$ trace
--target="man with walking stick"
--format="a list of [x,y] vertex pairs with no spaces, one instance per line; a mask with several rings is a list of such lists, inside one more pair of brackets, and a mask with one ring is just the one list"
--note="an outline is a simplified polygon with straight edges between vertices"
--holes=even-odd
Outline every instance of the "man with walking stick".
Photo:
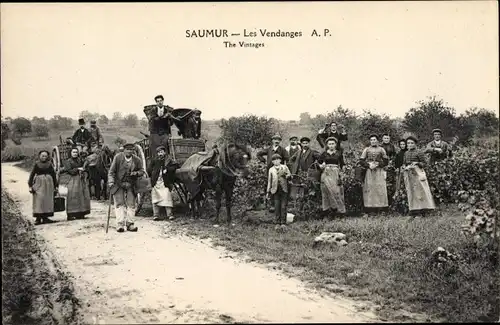
[[[135,215],[135,207],[137,191],[137,179],[145,174],[144,167],[141,160],[137,155],[133,154],[133,150],[135,149],[135,145],[130,143],[123,146],[124,151],[114,156],[108,175],[108,185],[110,189],[110,198],[113,197],[115,208],[116,221],[117,225],[116,228],[119,233],[122,233],[126,230],[131,232],[135,232],[139,229],[134,225],[133,219]],[[109,206],[108,212],[111,211]]]

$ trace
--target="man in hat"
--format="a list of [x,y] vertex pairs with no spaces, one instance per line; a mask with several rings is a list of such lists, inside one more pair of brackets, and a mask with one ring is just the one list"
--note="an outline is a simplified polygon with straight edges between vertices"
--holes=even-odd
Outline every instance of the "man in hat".
[[128,143],[123,146],[124,151],[117,154],[114,157],[108,173],[108,185],[110,188],[110,195],[113,195],[117,227],[117,231],[121,233],[126,231],[136,232],[137,228],[134,224],[133,219],[135,215],[135,206],[137,191],[136,186],[137,178],[144,176],[144,168],[141,160],[138,156],[134,154],[135,145]]
[[338,150],[342,150],[341,145],[340,145],[342,141],[347,141],[348,138],[344,126],[340,125],[340,131],[337,130],[337,123],[335,122],[331,122],[330,125],[326,124],[324,128],[320,130],[316,138],[321,147],[321,148],[325,148],[326,145],[325,140],[330,137],[334,137],[338,140],[337,143],[337,148]]
[[312,167],[314,162],[319,158],[320,154],[319,152],[310,148],[310,138],[306,137],[302,137],[300,140],[301,146],[301,150],[297,151],[290,159],[292,165],[291,172],[292,174],[307,173],[310,168]]
[[257,153],[257,158],[262,162],[267,164],[267,171],[273,165],[272,160],[272,154],[279,154],[282,158],[280,163],[286,164],[289,159],[288,152],[281,145],[282,137],[277,134],[272,137],[272,145],[267,149],[262,150]]
[[95,120],[92,120],[90,123],[90,131],[92,139],[92,142],[96,143],[99,147],[103,145],[104,140],[101,133],[100,129],[97,125]]
[[287,152],[289,157],[292,157],[295,153],[301,149],[300,145],[298,143],[298,137],[296,136],[292,136],[289,138],[290,144],[285,148]]
[[[153,209],[153,215],[155,221],[165,220],[167,217],[170,221],[174,219],[172,212],[173,202],[171,193],[173,188],[173,184],[175,179],[175,172],[178,166],[178,165],[166,152],[166,148],[160,145],[156,150],[156,158],[152,160],[148,168],[148,175],[150,176],[152,189],[151,194]],[[162,214],[163,207],[165,210],[165,215]]]
[[[281,146],[281,142],[282,138],[277,134],[272,137],[272,144],[269,148],[262,150],[257,153],[257,159],[262,162],[267,164],[266,172],[268,173],[270,168],[273,166],[272,155],[277,154],[281,156],[280,163],[283,164],[287,164],[289,159],[288,153],[285,148]],[[272,205],[269,210],[270,212],[274,212],[274,208]]]
[[82,117],[78,121],[80,128],[76,130],[72,138],[73,143],[76,145],[80,152],[88,153],[88,149],[92,138],[92,136],[90,132],[85,126],[85,121]]
[[151,156],[154,156],[157,147],[161,145],[165,147],[168,152],[168,140],[171,136],[171,127],[174,120],[180,121],[172,115],[173,108],[163,104],[165,98],[161,95],[158,95],[154,98],[157,104],[153,106],[145,106],[144,112],[148,119],[149,123],[149,128],[150,134],[149,138],[150,144]]
[[433,133],[434,140],[429,143],[426,148],[425,152],[430,154],[430,162],[431,164],[437,161],[445,160],[450,155],[451,151],[450,145],[446,142],[442,140],[442,130],[437,128],[432,131]]
[[187,118],[185,127],[185,131],[183,135],[183,138],[187,138],[198,139],[201,137],[201,111],[197,109],[195,109]]

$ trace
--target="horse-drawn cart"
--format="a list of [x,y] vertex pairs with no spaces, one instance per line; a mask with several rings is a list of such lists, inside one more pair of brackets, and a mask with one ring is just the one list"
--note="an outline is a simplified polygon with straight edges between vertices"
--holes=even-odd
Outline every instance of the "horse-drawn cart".
[[[174,138],[172,137],[168,139],[168,147],[167,149],[174,160],[180,165],[181,165],[192,155],[196,153],[206,151],[206,139],[192,139]],[[148,136],[149,135],[142,133],[147,137],[135,143],[137,154],[141,160],[145,169],[146,169],[155,153],[151,152]],[[175,182],[174,188],[183,204],[187,204],[188,200],[188,193],[184,184]],[[182,109],[175,109],[173,113],[175,117],[183,118],[191,113],[191,109],[180,108]],[[144,194],[138,194],[136,208],[136,215],[140,211],[144,202],[145,196]]]

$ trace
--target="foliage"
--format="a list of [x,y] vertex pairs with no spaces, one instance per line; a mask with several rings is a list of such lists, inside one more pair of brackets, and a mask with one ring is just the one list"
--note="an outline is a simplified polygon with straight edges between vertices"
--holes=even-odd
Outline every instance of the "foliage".
[[1,150],[3,151],[6,146],[6,144],[5,140],[9,139],[9,135],[10,131],[9,125],[6,122],[2,121],[1,124]]
[[123,146],[127,141],[119,136],[115,138],[114,143],[115,144],[119,147]]
[[112,116],[112,120],[114,123],[118,123],[122,121],[123,117],[122,113],[120,112],[114,112]]
[[59,115],[56,115],[49,120],[49,125],[50,129],[55,130],[67,130],[71,129],[73,124],[73,120],[71,118],[67,117],[63,117]]
[[27,157],[27,156],[23,149],[19,146],[10,146],[3,149],[1,157],[1,162],[12,162],[19,161]]
[[[245,115],[240,117],[232,117],[229,119],[222,119],[219,124],[221,131],[221,138],[228,141],[233,141],[237,143],[259,147],[269,144],[273,135],[278,132],[284,132],[285,131],[280,123],[275,119],[264,117],[259,117],[255,115]],[[285,134],[279,134],[284,138]]]
[[46,125],[48,124],[47,120],[43,117],[40,117],[34,116],[31,121],[32,125],[38,124],[41,125]]
[[307,125],[311,124],[312,120],[312,118],[309,112],[304,112],[300,114],[299,119],[299,123],[303,125]]
[[395,140],[402,136],[401,131],[395,127],[394,122],[388,115],[384,114],[381,115],[373,113],[369,111],[365,111],[361,117],[360,122],[360,129],[359,133],[360,139],[367,144],[369,143],[369,137],[373,134],[380,135],[379,141],[383,140],[382,139],[382,135],[386,133],[390,135],[391,139]]
[[335,122],[344,126],[347,132],[352,135],[357,136],[357,135],[352,133],[353,130],[358,130],[359,124],[359,118],[356,113],[352,110],[348,108],[343,108],[340,104],[335,110],[330,112],[326,114],[319,114],[315,116],[312,120],[312,127],[316,133],[320,129],[324,128],[326,124],[331,124],[331,122]]
[[85,110],[81,112],[80,111],[79,118],[83,118],[85,121],[85,123],[88,123],[93,120],[98,120],[101,114],[100,114],[96,112],[93,113],[87,110]]
[[100,125],[105,125],[109,124],[109,118],[105,115],[100,115],[97,121],[99,124]]
[[432,97],[425,101],[418,101],[418,107],[411,108],[405,115],[404,120],[404,125],[406,130],[415,134],[420,140],[429,142],[433,139],[432,130],[439,127],[443,133],[443,137],[447,137],[458,136],[462,143],[468,143],[473,134],[473,126],[464,118],[457,117],[453,108],[446,106],[442,100]]
[[483,108],[474,107],[467,110],[463,116],[463,118],[467,120],[469,124],[473,126],[474,130],[474,137],[480,137],[498,135],[499,125],[499,119],[494,112]]
[[148,126],[148,119],[146,117],[142,117],[144,118],[141,118],[140,122],[140,126],[143,128],[147,128]]
[[128,114],[123,118],[123,122],[125,126],[130,127],[136,127],[138,124],[138,120],[139,122],[138,116],[135,114]]
[[47,138],[49,135],[49,129],[47,124],[33,124],[33,131],[35,135],[36,136],[40,138]]
[[21,136],[25,135],[28,133],[32,132],[32,126],[31,122],[27,119],[22,117],[19,117],[11,121],[13,127],[13,131],[16,132],[20,133]]

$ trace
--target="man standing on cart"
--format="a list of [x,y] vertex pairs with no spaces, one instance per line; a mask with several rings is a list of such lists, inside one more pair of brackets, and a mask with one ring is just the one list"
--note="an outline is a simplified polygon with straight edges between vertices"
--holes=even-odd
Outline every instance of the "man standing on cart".
[[151,157],[155,155],[157,147],[164,146],[169,153],[169,143],[168,141],[171,136],[171,127],[174,121],[180,121],[172,115],[173,108],[163,104],[165,98],[161,95],[155,96],[156,105],[148,106],[144,107],[144,112],[148,119],[149,123],[149,128],[150,134],[149,138]]

